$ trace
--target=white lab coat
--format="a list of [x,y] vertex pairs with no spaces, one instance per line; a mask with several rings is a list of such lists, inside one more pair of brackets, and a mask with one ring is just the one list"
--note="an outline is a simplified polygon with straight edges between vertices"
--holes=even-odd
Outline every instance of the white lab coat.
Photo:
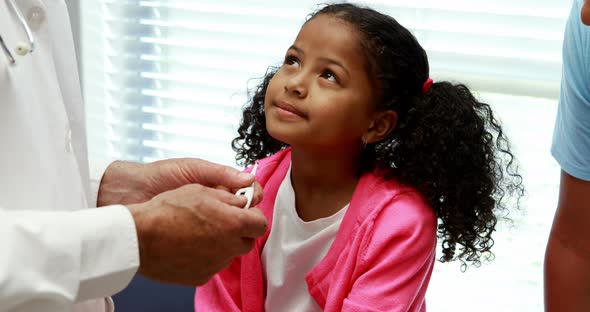
[[[139,262],[136,232],[133,220],[128,210],[122,206],[94,209],[82,209],[95,206],[97,188],[90,185],[85,134],[85,119],[72,36],[66,5],[63,0],[17,0],[18,5],[33,30],[38,45],[31,55],[17,56],[17,66],[10,66],[4,54],[0,52],[0,311],[54,312],[73,311],[108,311],[113,309],[105,297],[114,294],[126,286],[136,272]],[[4,0],[0,4],[0,34],[12,51],[18,41],[27,41],[26,35],[16,16]]]

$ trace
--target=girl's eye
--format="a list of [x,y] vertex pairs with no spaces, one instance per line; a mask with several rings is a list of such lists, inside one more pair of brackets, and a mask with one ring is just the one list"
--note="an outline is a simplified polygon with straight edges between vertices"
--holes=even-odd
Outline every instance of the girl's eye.
[[332,71],[328,70],[327,70],[320,76],[332,82],[338,82],[338,80],[336,76]]
[[296,57],[291,55],[287,55],[285,58],[284,63],[286,65],[294,66],[298,66],[299,65],[299,61]]

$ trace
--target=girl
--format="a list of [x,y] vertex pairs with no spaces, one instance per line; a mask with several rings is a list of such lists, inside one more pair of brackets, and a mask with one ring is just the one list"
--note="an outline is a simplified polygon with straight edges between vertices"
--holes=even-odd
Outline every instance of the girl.
[[388,16],[350,4],[334,4],[325,7],[309,17],[288,51],[281,67],[268,73],[245,109],[238,136],[233,142],[238,160],[247,165],[258,162],[257,180],[264,189],[264,199],[258,206],[265,214],[271,226],[265,236],[257,240],[253,251],[238,259],[196,292],[195,308],[200,311],[425,311],[425,294],[434,263],[437,233],[442,242],[442,261],[462,260],[463,265],[491,257],[492,235],[497,222],[496,211],[505,209],[502,199],[507,192],[522,195],[521,177],[516,172],[506,138],[487,104],[478,102],[465,86],[431,81],[426,53],[409,31]]

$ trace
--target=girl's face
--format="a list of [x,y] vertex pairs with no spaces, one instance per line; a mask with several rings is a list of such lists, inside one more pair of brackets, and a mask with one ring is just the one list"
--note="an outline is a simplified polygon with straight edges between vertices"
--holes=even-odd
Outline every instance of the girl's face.
[[581,11],[581,16],[582,22],[586,25],[590,26],[590,0],[585,0],[583,7]]
[[269,83],[265,97],[266,126],[270,135],[276,139],[293,146],[312,146],[317,148],[342,151],[358,149],[361,143],[361,138],[372,122],[376,95],[367,71],[365,57],[360,48],[357,31],[348,24],[337,18],[325,15],[320,15],[307,22],[300,31],[294,43],[288,50],[283,64]]

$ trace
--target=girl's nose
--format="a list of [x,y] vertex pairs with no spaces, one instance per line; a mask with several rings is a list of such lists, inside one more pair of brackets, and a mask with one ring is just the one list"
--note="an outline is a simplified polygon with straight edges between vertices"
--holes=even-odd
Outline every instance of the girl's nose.
[[284,88],[286,92],[290,93],[296,96],[296,97],[303,98],[307,96],[308,88],[306,85],[306,82],[303,74],[301,73],[300,73],[289,78],[286,83]]

